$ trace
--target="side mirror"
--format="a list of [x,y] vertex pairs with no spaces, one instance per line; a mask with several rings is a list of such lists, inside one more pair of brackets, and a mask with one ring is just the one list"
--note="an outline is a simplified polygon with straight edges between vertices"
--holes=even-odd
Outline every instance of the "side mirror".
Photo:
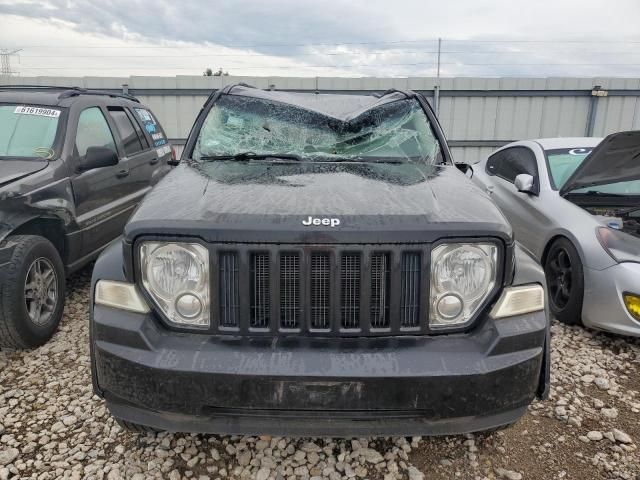
[[119,161],[118,154],[109,148],[101,147],[89,147],[85,156],[78,168],[79,173],[94,169],[117,165]]
[[536,195],[538,194],[538,192],[534,185],[535,181],[533,176],[528,174],[520,174],[515,177],[514,185],[519,192]]
[[472,178],[474,173],[473,168],[470,164],[462,162],[456,162],[455,164],[456,168],[457,168],[469,178]]

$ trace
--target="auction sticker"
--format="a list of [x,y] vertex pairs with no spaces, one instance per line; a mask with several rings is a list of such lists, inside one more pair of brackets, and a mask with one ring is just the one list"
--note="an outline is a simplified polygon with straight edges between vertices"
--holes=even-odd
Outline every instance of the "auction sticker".
[[56,118],[60,116],[61,111],[54,109],[37,107],[27,106],[17,106],[14,112],[15,114],[32,115],[49,117]]

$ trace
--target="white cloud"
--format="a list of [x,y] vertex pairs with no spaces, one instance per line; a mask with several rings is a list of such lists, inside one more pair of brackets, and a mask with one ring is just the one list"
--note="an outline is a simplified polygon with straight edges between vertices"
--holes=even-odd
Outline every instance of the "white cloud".
[[343,0],[323,1],[272,0],[260,2],[185,0],[179,3],[165,0],[151,2],[116,0],[105,2],[50,0],[46,4],[0,0],[0,47],[22,47],[19,65],[14,62],[14,69],[29,75],[105,76],[201,74],[204,69],[221,67],[235,75],[342,76],[402,76],[435,74],[436,38],[443,37],[442,75],[487,76],[517,75],[530,76],[640,76],[640,42],[636,20],[640,14],[640,3],[636,0],[617,0],[614,8],[595,0],[549,1],[526,2],[501,0],[479,2],[474,0],[440,1]]

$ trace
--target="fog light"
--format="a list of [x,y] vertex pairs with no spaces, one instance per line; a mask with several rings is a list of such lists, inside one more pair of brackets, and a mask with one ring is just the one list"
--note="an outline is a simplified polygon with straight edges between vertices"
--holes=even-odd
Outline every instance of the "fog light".
[[199,316],[202,310],[202,303],[199,298],[194,295],[186,293],[177,298],[175,305],[177,313],[183,317],[189,319]]
[[460,297],[452,294],[448,294],[439,299],[437,303],[437,307],[438,313],[442,319],[447,320],[452,320],[458,317],[462,313],[463,307],[463,303]]
[[625,293],[623,296],[625,305],[630,314],[636,319],[640,321],[640,297],[636,295]]

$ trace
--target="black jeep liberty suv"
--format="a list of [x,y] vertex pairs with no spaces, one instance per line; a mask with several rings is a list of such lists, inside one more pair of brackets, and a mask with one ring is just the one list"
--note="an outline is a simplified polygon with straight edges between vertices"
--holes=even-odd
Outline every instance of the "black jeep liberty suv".
[[350,95],[264,91],[238,84],[213,93],[201,111],[186,144],[180,165],[152,190],[126,225],[123,240],[108,247],[95,265],[92,284],[91,341],[94,389],[121,424],[129,429],[222,433],[333,436],[449,434],[490,429],[516,422],[536,396],[546,396],[549,380],[549,323],[545,305],[544,275],[538,264],[515,243],[510,226],[485,193],[478,189],[452,160],[443,133],[427,101],[411,91],[389,91],[380,95]]
[[172,151],[164,132],[149,109],[131,95],[72,87],[21,86],[0,86],[0,349],[30,348],[43,344],[54,334],[62,317],[65,298],[65,277],[96,258],[107,244],[120,236],[127,220],[144,195],[170,170]]

